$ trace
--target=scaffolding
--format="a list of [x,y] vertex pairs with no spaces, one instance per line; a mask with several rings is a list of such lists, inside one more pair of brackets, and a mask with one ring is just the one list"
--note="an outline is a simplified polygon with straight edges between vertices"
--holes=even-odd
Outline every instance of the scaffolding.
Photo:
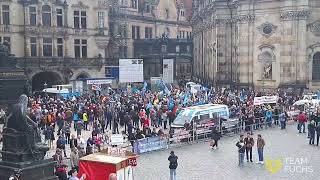
[[110,34],[113,41],[116,46],[114,46],[114,51],[117,52],[117,57],[125,57],[127,56],[128,38],[128,14],[129,16],[128,5],[129,5],[128,0],[111,0],[110,18]]

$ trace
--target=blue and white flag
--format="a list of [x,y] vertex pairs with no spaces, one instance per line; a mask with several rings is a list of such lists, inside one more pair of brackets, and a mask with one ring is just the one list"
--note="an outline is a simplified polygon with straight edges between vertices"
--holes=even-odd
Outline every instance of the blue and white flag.
[[142,90],[141,94],[142,92],[142,95],[143,97],[147,89],[147,82],[145,80]]

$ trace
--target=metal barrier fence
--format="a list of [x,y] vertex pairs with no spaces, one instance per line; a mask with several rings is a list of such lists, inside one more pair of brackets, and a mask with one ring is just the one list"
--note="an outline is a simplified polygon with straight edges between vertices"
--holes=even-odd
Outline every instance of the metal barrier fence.
[[[132,142],[134,152],[139,154],[159,150],[166,149],[174,147],[180,147],[184,145],[190,144],[197,143],[201,141],[209,141],[211,138],[211,128],[204,130],[198,131],[197,126],[193,126],[191,130],[187,130],[183,128],[160,137],[152,137],[136,140]],[[244,120],[243,118],[239,118],[219,123],[223,126],[218,126],[218,132],[223,136],[229,136],[238,135],[246,132],[253,133],[253,132],[278,126],[280,127],[280,122],[278,116],[274,116],[270,119],[265,118],[267,117],[257,118],[254,119],[254,123],[250,124],[248,120]],[[289,117],[286,122],[292,122],[295,117]],[[198,132],[204,132],[202,133],[196,133]]]

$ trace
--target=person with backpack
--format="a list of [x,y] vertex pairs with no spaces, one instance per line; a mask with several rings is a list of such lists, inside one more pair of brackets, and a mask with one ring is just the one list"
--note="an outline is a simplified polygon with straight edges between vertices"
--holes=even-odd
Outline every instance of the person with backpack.
[[240,139],[239,140],[236,144],[237,148],[238,146],[238,150],[239,164],[237,164],[241,167],[242,167],[244,163],[244,159],[245,147],[246,147],[244,141],[244,136],[242,135],[240,135]]
[[178,157],[175,155],[174,151],[171,151],[170,153],[170,157],[169,155],[168,160],[170,164],[169,163],[170,175],[170,180],[176,180],[176,171],[178,164],[177,159],[178,161]]

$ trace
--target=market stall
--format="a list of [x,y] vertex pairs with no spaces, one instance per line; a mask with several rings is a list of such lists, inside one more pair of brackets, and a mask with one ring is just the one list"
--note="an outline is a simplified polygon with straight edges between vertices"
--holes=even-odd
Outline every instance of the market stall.
[[86,180],[104,180],[108,179],[109,175],[112,173],[116,173],[117,175],[117,179],[120,180],[134,180],[133,171],[133,167],[137,165],[136,160],[136,156],[133,154],[127,154],[123,156],[115,156],[110,154],[104,153],[96,153],[84,157],[79,160],[79,175],[85,173],[87,176]]

